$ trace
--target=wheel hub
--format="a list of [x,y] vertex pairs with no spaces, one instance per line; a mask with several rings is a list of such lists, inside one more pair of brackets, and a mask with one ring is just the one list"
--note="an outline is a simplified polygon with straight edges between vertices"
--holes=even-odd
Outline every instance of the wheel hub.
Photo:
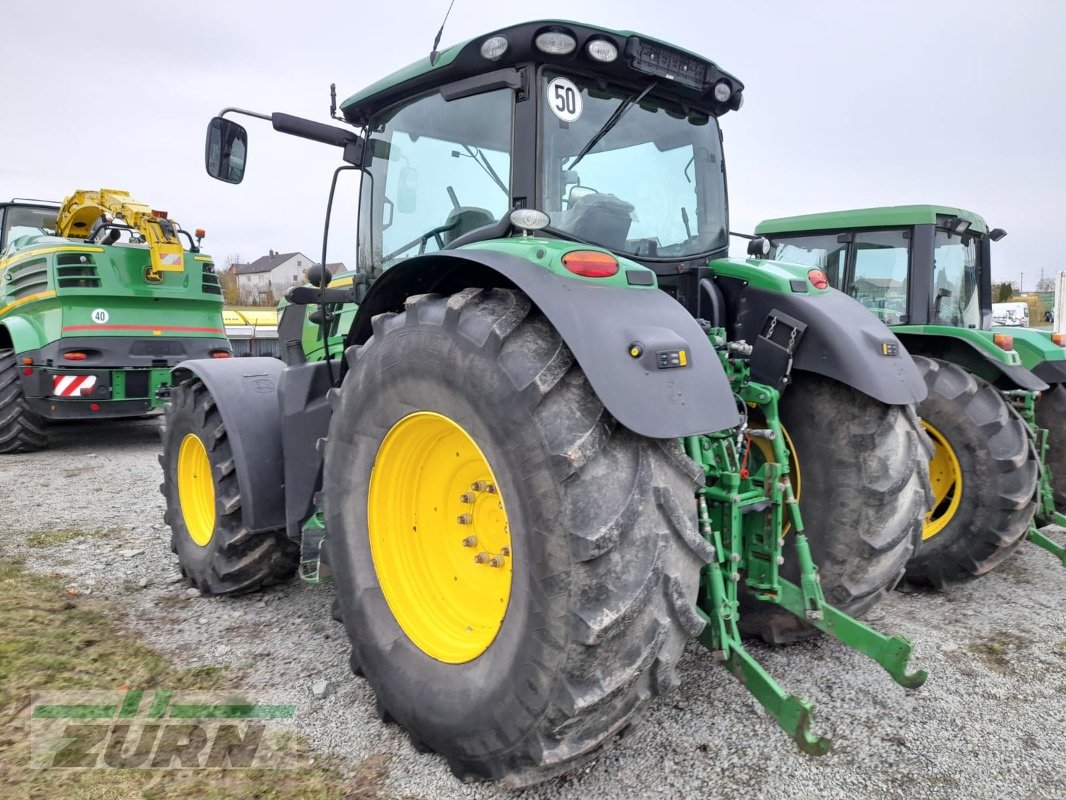
[[210,461],[205,446],[197,435],[189,433],[183,439],[179,449],[177,461],[177,482],[180,507],[186,530],[194,543],[200,547],[206,547],[212,539],[215,526],[215,493]]
[[462,426],[439,413],[419,411],[402,418],[385,436],[376,455],[368,494],[368,525],[373,565],[388,607],[405,634],[426,654],[444,663],[464,663],[479,657],[492,643],[500,630],[510,597],[512,573],[512,548],[505,504],[492,470],[482,450]]
[[933,509],[927,513],[922,536],[924,540],[928,540],[942,531],[954,517],[960,505],[962,490],[962,471],[957,456],[944,435],[927,421],[922,419],[922,426],[934,444],[934,454],[929,464],[930,481],[934,496]]

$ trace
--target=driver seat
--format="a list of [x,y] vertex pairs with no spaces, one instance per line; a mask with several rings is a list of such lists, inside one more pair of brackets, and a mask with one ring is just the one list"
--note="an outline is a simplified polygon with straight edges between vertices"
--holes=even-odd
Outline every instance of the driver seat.
[[568,216],[567,229],[580,239],[614,250],[624,250],[632,220],[633,205],[610,194],[595,193],[581,196],[574,204]]
[[486,209],[478,207],[462,206],[451,210],[445,222],[446,227],[455,225],[441,234],[445,246],[467,233],[476,229],[496,222],[496,217]]

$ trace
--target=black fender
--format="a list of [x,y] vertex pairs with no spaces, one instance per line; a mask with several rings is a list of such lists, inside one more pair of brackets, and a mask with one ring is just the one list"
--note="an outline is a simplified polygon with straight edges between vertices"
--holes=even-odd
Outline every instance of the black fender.
[[926,398],[927,389],[921,374],[901,341],[883,322],[856,300],[835,289],[812,294],[798,293],[787,294],[760,289],[735,279],[719,278],[718,282],[730,302],[734,337],[754,343],[762,330],[768,315],[776,310],[807,324],[807,329],[793,356],[793,367],[822,375],[845,384],[885,404],[904,405],[920,402]]
[[1032,373],[1038,378],[1050,385],[1062,383],[1066,383],[1066,361],[1042,361],[1033,368]]
[[[1023,366],[1004,364],[990,357],[980,348],[963,338],[927,333],[901,333],[899,337],[912,353],[953,363],[1002,390],[1021,389],[1032,391],[1043,391],[1049,388],[1047,379],[1038,374],[1036,370],[1031,371]],[[1060,364],[1064,362],[1044,362]],[[1058,380],[1066,380],[1066,375]],[[1038,365],[1037,370],[1044,365]]]
[[[371,336],[371,318],[386,311],[402,311],[406,297],[431,292],[446,295],[471,287],[513,287],[523,291],[557,329],[608,411],[625,427],[650,438],[673,438],[728,429],[738,424],[739,416],[733,394],[718,355],[693,317],[679,303],[664,292],[599,284],[592,281],[564,278],[523,258],[481,248],[449,251],[412,258],[387,270],[366,295],[352,326],[345,346],[360,345]],[[658,354],[684,350],[686,366],[659,368]],[[637,358],[629,355],[632,344],[639,342],[641,353]]]
[[279,402],[279,390],[285,365],[279,360],[267,356],[233,359],[200,359],[183,361],[172,372],[175,384],[195,376],[204,382],[221,415],[233,453],[241,496],[241,505],[244,522],[252,532],[276,530],[285,526],[285,503],[283,466],[282,419]]

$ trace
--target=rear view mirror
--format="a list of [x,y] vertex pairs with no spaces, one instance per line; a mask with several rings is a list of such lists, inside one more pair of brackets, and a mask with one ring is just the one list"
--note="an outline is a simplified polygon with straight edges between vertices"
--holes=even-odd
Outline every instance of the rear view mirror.
[[240,183],[243,179],[247,153],[247,133],[244,127],[237,123],[221,117],[215,117],[210,121],[207,132],[205,152],[205,164],[207,172],[211,177],[229,183]]
[[399,171],[396,207],[399,213],[408,214],[417,211],[417,192],[418,178],[417,171],[410,167],[404,167]]

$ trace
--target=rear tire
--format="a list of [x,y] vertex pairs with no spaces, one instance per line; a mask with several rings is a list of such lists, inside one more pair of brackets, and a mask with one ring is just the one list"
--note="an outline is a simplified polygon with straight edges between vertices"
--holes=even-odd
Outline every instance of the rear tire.
[[[928,445],[912,406],[888,406],[842,383],[810,373],[794,373],[794,382],[783,395],[780,405],[781,422],[791,439],[801,477],[800,510],[826,600],[852,616],[860,616],[880,601],[898,584],[920,538],[924,514],[928,506]],[[741,632],[775,645],[811,638],[818,630],[778,605],[744,596],[740,619]],[[799,568],[793,538],[787,534],[781,576],[798,584]]]
[[1057,509],[1066,510],[1066,386],[1057,383],[1036,402],[1036,421],[1039,426],[1048,430],[1048,448],[1046,456],[1046,464],[1051,473],[1054,502]]
[[[164,471],[164,482],[159,486],[167,504],[164,520],[171,528],[171,548],[177,554],[182,573],[203,595],[235,594],[252,591],[269,584],[285,581],[295,573],[298,559],[298,546],[288,539],[284,530],[252,533],[243,524],[241,493],[232,450],[221,415],[208,389],[198,378],[174,386],[166,407],[163,433],[163,453],[159,459]],[[179,469],[183,443],[189,442],[195,448],[197,440],[202,447],[209,467],[198,487],[211,495],[202,505],[203,520],[193,516],[193,506],[183,507],[182,480],[197,481]]]
[[30,408],[23,393],[19,368],[13,350],[0,350],[0,454],[10,454],[43,450],[48,444],[45,419]]
[[[417,749],[439,752],[461,780],[500,780],[513,787],[534,784],[571,769],[627,727],[647,701],[677,685],[676,666],[687,640],[704,627],[695,609],[700,570],[711,550],[696,530],[694,493],[703,473],[681,452],[678,442],[645,439],[618,425],[607,412],[558,333],[521,292],[468,289],[446,298],[428,294],[408,299],[405,313],[376,316],[371,340],[347,353],[350,365],[332,419],[325,459],[325,506],[331,564],[343,620],[353,648],[352,663],[374,689],[382,718],[403,725]],[[457,424],[476,443],[497,482],[511,542],[509,597],[495,637],[473,658],[444,663],[416,643],[382,588],[389,571],[367,508],[377,508],[371,472],[387,475],[394,461],[381,442],[426,410]],[[452,528],[453,512],[437,527],[420,518],[396,526],[392,547],[403,549],[401,537],[424,536],[423,530],[454,538],[457,568],[443,559],[435,570],[461,570],[476,551],[457,549],[470,528]],[[432,491],[419,477],[396,502]],[[422,617],[457,608],[433,597]],[[428,454],[417,470],[430,473]]]
[[924,377],[930,393],[918,410],[937,448],[937,457],[947,466],[934,468],[934,472],[959,473],[955,484],[934,473],[934,487],[944,484],[948,488],[938,491],[937,502],[926,524],[924,538],[907,568],[907,581],[938,588],[983,575],[999,565],[1024,540],[1036,508],[1038,465],[1031,445],[1028,427],[995,387],[954,364],[940,360],[917,356],[913,357]]

